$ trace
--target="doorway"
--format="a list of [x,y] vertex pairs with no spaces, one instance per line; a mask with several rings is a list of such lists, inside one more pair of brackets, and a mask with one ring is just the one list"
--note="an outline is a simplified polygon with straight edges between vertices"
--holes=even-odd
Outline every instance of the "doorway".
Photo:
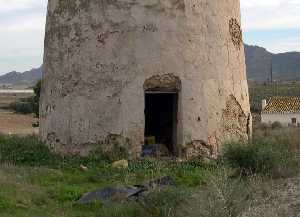
[[178,92],[162,92],[155,91],[151,92],[146,92],[145,95],[145,137],[153,137],[156,144],[161,144],[165,145],[171,154],[176,154],[177,134],[178,96]]

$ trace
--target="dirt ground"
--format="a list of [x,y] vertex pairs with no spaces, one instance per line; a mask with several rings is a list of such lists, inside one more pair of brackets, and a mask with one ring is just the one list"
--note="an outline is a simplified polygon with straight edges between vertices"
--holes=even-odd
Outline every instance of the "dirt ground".
[[264,196],[258,196],[251,207],[249,209],[242,217],[300,217],[300,177],[294,177],[294,178],[279,180],[275,181],[274,183],[270,185],[270,192],[266,193],[267,192],[262,192]]
[[20,135],[24,135],[37,134],[38,132],[38,128],[34,128],[32,127],[32,123],[36,122],[38,120],[32,115],[26,115],[16,114],[12,112],[10,112],[0,111],[0,134],[4,134],[13,135],[15,134]]

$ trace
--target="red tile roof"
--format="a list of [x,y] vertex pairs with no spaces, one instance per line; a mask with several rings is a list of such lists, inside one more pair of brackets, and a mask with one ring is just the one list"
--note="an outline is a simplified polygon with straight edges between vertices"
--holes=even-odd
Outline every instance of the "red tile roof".
[[267,106],[263,109],[262,113],[300,113],[300,97],[287,97],[277,96],[269,99],[268,103],[267,101]]

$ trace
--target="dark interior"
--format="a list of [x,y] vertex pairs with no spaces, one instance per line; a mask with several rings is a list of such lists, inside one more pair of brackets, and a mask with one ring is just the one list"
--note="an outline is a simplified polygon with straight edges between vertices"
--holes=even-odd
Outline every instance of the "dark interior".
[[161,93],[146,93],[145,96],[145,137],[154,136],[157,144],[164,144],[168,148],[170,152],[174,154],[175,150],[174,151],[174,146],[176,143],[177,116],[178,94],[176,93]]

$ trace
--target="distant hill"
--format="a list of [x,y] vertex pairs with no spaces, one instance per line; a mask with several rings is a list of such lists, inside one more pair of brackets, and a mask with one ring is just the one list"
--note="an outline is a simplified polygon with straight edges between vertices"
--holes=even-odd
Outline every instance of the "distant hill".
[[[247,70],[247,76],[249,80],[262,83],[265,82],[270,81],[271,64],[272,62],[273,74],[273,80],[282,81],[300,81],[300,52],[292,52],[277,54],[269,53],[265,48],[256,46],[245,45],[245,49]],[[0,76],[0,85],[4,85],[7,84],[15,86],[18,85],[28,86],[32,86],[35,82],[41,78],[42,74],[42,65],[41,67],[32,69],[23,73],[14,71]]]
[[271,77],[271,64],[272,62],[273,80],[282,81],[300,81],[300,52],[292,52],[276,54],[269,52],[264,48],[256,46],[245,45],[245,49],[247,70],[247,75],[248,79],[254,81],[259,82],[263,82],[270,81]]
[[13,85],[11,86],[21,85],[30,86],[34,84],[37,80],[41,79],[42,73],[42,66],[38,68],[34,68],[28,71],[23,72],[19,72],[13,71],[0,76],[0,85]]

